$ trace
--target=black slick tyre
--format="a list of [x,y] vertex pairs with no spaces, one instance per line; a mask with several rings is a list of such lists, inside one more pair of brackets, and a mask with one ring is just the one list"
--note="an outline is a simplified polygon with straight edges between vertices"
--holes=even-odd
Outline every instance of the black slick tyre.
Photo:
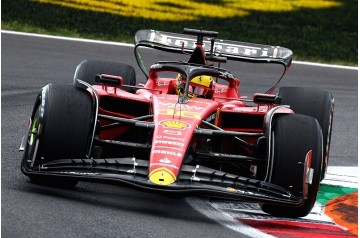
[[60,176],[49,176],[41,174],[34,174],[30,171],[36,171],[37,168],[45,163],[58,159],[85,158],[89,148],[89,143],[93,127],[93,106],[92,99],[89,93],[85,90],[76,88],[70,85],[54,84],[48,84],[42,89],[37,98],[34,107],[31,118],[31,123],[24,151],[22,163],[22,170],[33,182],[46,185],[59,186],[74,186],[78,182],[74,179]]
[[[77,87],[86,88],[85,86],[78,83],[77,79],[84,81],[92,85],[100,85],[100,83],[95,81],[95,75],[105,74],[119,76],[123,77],[123,84],[125,85],[136,86],[136,76],[134,68],[132,66],[116,62],[103,61],[99,60],[83,60],[77,67],[74,76],[74,80],[73,85]],[[134,92],[134,89],[129,87],[124,87],[124,90],[128,92]]]
[[[321,168],[322,164],[322,134],[321,129],[317,120],[311,117],[303,115],[286,114],[282,115],[275,119],[272,131],[272,163],[269,175],[268,182],[278,185],[290,191],[293,196],[300,197],[306,197],[303,204],[297,207],[284,206],[271,204],[262,204],[262,210],[274,216],[293,217],[302,217],[308,215],[312,209],[315,203],[320,181]],[[311,165],[310,165],[312,176],[311,182],[304,186],[304,178],[307,179],[306,172],[306,158],[308,154],[312,154],[311,159]],[[304,187],[307,189],[307,197],[304,193]]]
[[334,106],[334,99],[332,95],[328,92],[323,90],[311,88],[293,87],[280,87],[278,93],[278,95],[282,97],[282,105],[290,105],[290,108],[297,114],[301,114],[310,116],[315,118],[319,123],[323,133],[323,147],[324,151],[323,158],[323,169],[321,175],[321,181],[325,176],[325,175],[329,159],[331,136],[333,122]]

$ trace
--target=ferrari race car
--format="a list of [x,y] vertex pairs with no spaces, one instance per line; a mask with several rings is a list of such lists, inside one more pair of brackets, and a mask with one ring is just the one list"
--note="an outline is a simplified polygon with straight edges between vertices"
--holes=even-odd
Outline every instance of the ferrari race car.
[[[135,57],[140,68],[147,77],[146,83],[137,85],[134,67],[120,63],[96,60],[84,60],[76,68],[73,85],[49,84],[43,87],[36,98],[29,125],[28,135],[24,137],[20,150],[24,151],[20,170],[33,182],[56,186],[75,186],[78,181],[117,182],[133,185],[138,188],[169,193],[193,194],[224,199],[258,202],[265,212],[276,216],[299,217],[306,216],[314,206],[320,182],[325,176],[328,161],[334,108],[334,99],[329,92],[311,88],[289,87],[279,87],[279,83],[292,63],[292,51],[287,48],[217,39],[218,32],[184,28],[183,34],[140,29],[135,36]],[[279,80],[265,93],[254,93],[250,99],[239,94],[240,80],[227,70],[221,67],[228,60],[282,65],[284,70]],[[146,48],[154,49],[187,55],[187,60],[154,62],[150,67],[145,67],[140,50]]]

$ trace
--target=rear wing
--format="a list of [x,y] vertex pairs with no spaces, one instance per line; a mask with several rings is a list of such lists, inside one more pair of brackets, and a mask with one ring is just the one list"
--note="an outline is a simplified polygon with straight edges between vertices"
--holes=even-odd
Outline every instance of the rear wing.
[[[206,55],[214,55],[237,61],[255,62],[264,63],[276,63],[281,64],[286,68],[291,65],[292,57],[292,50],[278,46],[263,45],[259,44],[241,42],[219,39],[215,39],[217,32],[204,31],[204,38],[202,41],[203,48]],[[135,35],[135,55],[139,65],[146,75],[148,71],[144,67],[142,63],[141,57],[137,49],[140,46],[153,48],[165,51],[184,53],[192,53],[194,50],[198,41],[198,37],[194,35],[182,34],[150,30],[138,30]],[[214,41],[212,49],[211,45],[211,41]]]

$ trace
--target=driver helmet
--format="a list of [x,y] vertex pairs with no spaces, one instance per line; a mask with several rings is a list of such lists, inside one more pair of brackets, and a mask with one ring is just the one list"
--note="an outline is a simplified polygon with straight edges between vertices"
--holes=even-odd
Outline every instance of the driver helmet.
[[[208,95],[212,88],[213,79],[211,76],[201,75],[203,76],[198,76],[193,78],[190,82],[189,88],[188,97],[192,98],[193,97],[201,97],[206,98],[207,94]],[[180,74],[178,74],[177,78],[177,82],[175,88],[177,94],[181,96],[183,96],[184,88],[186,79]]]

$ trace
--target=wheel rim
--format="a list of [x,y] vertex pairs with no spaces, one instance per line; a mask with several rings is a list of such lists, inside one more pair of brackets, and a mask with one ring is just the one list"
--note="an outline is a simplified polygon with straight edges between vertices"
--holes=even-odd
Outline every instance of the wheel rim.
[[40,103],[38,103],[37,106],[36,110],[31,119],[31,126],[29,130],[28,138],[27,143],[27,155],[26,162],[28,162],[31,166],[32,168],[35,164],[35,162],[37,155],[39,143],[39,137],[40,117]]

